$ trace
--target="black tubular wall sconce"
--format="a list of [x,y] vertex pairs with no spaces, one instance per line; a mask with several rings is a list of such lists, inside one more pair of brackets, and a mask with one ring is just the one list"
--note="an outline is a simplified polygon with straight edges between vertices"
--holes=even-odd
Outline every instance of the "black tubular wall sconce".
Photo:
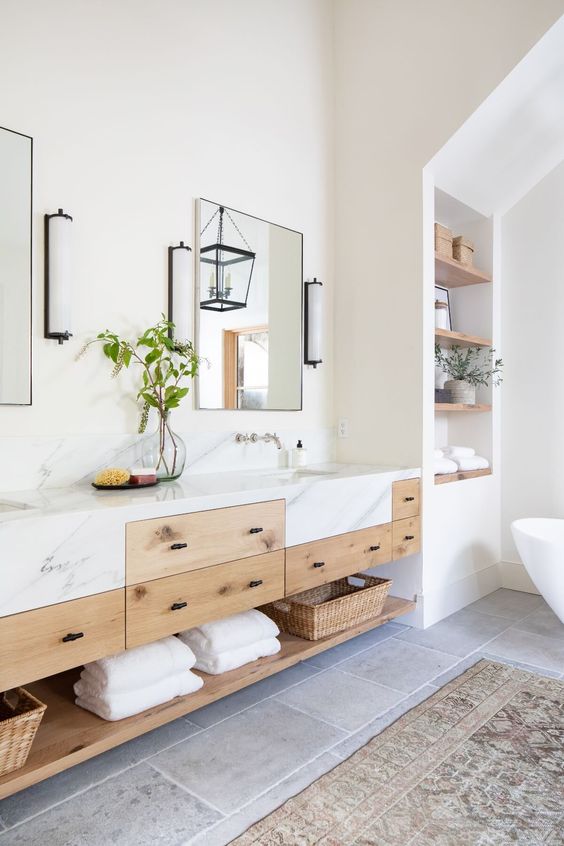
[[304,310],[304,325],[305,329],[304,346],[304,363],[315,368],[322,362],[321,352],[322,340],[322,303],[323,283],[315,278],[311,281],[305,282]]
[[191,264],[191,248],[182,241],[177,245],[168,247],[168,320],[175,324],[174,336],[183,342],[191,337],[192,329],[192,302],[191,279],[192,275]]
[[70,330],[71,320],[71,290],[72,286],[71,251],[71,231],[72,217],[59,208],[57,213],[44,215],[44,269],[45,283],[44,306],[44,338],[55,339],[61,344],[72,337]]

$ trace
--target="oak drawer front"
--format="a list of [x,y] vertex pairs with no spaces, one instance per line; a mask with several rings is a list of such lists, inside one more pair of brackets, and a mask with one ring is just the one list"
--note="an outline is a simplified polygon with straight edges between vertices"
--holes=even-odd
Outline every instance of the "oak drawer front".
[[126,529],[126,584],[130,585],[240,559],[282,549],[285,541],[285,500],[272,501],[128,523]]
[[217,619],[284,597],[284,564],[285,552],[279,551],[147,582],[126,588],[126,643],[129,648]]
[[395,521],[419,515],[420,511],[420,480],[416,478],[394,482],[392,488],[393,510],[393,520]]
[[0,691],[31,682],[123,650],[125,646],[125,591],[122,589],[66,602],[6,617],[0,619]]
[[396,560],[419,551],[421,538],[420,529],[420,517],[413,517],[393,522],[393,559]]
[[286,595],[289,596],[302,591],[369,568],[391,561],[392,557],[392,532],[390,524],[384,524],[376,527],[352,532],[326,539],[288,548],[286,552]]

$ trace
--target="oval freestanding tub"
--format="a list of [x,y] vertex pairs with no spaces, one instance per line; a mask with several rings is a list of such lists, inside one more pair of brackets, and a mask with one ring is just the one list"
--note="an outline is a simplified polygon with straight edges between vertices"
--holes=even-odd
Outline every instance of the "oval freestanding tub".
[[564,623],[564,519],[538,518],[526,518],[514,521],[511,526],[513,537],[524,565],[533,583],[560,620]]

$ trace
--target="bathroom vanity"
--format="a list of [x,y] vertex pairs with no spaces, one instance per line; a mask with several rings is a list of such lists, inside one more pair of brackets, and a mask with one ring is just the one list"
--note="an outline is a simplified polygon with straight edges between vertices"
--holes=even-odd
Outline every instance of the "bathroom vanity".
[[400,559],[420,550],[419,470],[337,465],[292,471],[283,469],[202,475],[144,491],[95,492],[87,487],[4,497],[0,517],[0,691],[23,685],[48,706],[25,767],[0,779],[0,798],[8,795],[374,627],[414,609],[412,598],[388,597],[381,616],[321,641],[312,642],[281,634],[281,652],[219,676],[205,676],[203,689],[113,724],[75,706],[72,688],[84,663],[362,571]]

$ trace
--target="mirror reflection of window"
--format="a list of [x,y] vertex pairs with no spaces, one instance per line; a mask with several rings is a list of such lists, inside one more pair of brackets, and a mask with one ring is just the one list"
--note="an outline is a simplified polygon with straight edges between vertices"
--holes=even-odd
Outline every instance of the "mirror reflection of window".
[[234,409],[264,409],[268,407],[269,367],[269,340],[268,327],[262,326],[228,330],[224,330],[224,407]]

